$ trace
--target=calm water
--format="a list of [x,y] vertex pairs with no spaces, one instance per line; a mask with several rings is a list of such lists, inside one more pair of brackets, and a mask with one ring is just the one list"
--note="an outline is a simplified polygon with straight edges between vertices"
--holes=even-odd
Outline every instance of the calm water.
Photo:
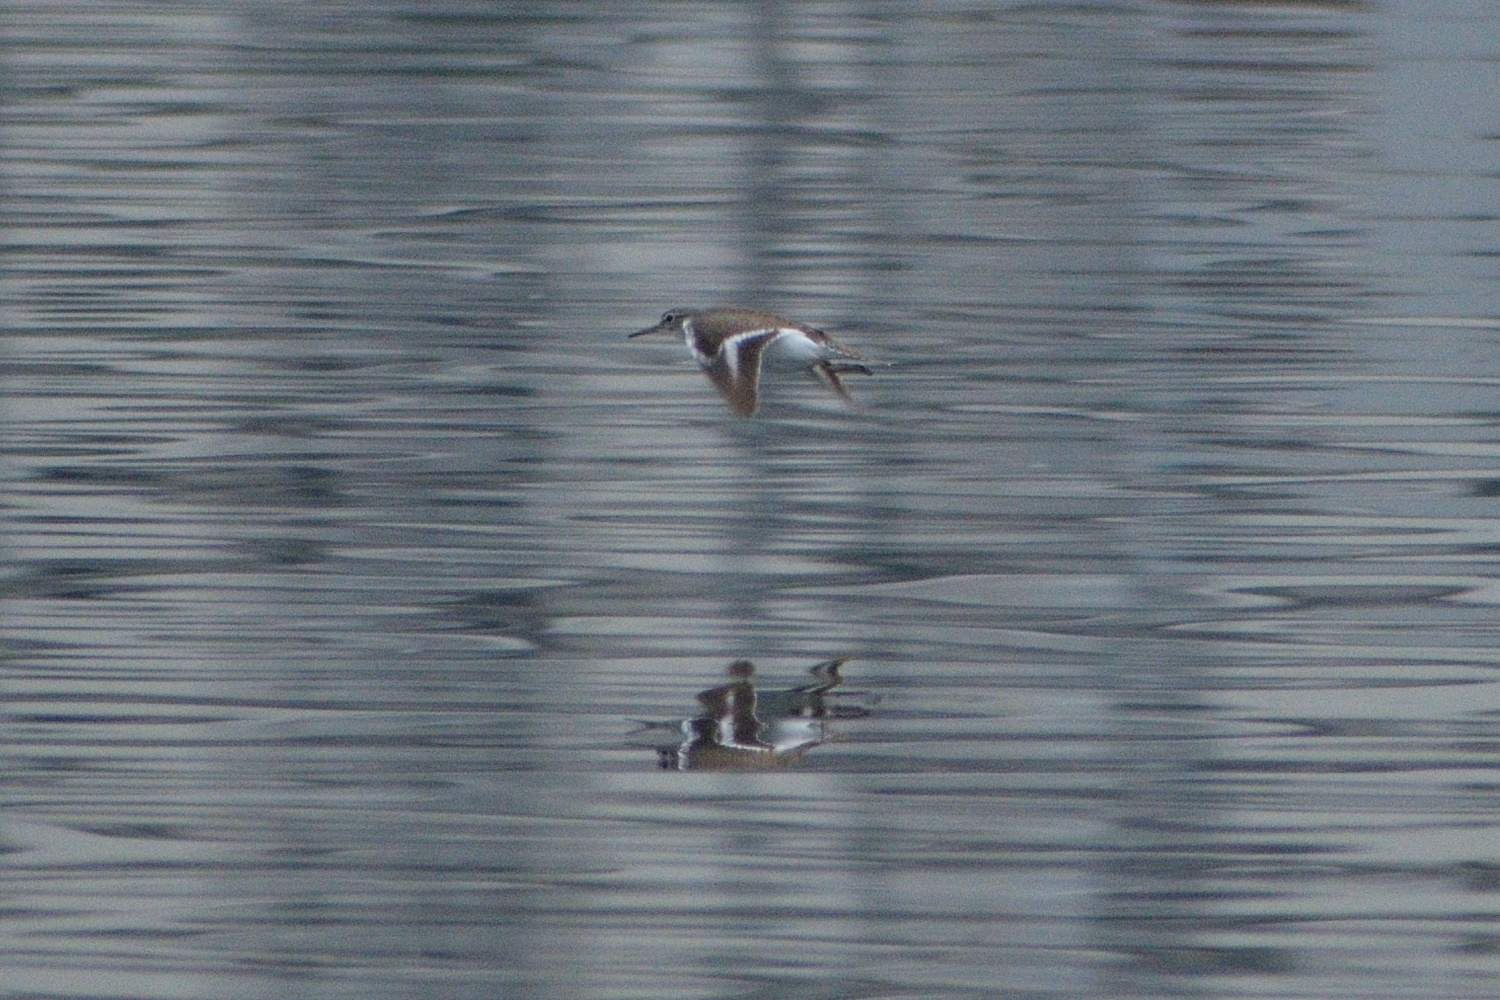
[[[1,572],[4,715],[0,993],[31,998],[679,998],[1476,997],[1500,995],[1500,98],[1500,14],[1485,3],[1077,4],[879,3],[169,5],[18,2],[4,13]],[[817,324],[894,366],[853,382],[854,411],[797,375],[774,378],[755,421],[734,420],[678,344],[622,339],[673,305],[759,304]]]

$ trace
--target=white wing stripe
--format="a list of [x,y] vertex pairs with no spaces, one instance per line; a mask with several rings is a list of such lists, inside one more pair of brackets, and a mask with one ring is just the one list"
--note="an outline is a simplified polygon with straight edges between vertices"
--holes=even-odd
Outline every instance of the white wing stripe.
[[760,338],[769,333],[775,332],[779,335],[782,331],[776,331],[769,327],[741,332],[730,337],[721,342],[718,352],[733,376],[739,376],[742,353],[741,345],[746,341]]

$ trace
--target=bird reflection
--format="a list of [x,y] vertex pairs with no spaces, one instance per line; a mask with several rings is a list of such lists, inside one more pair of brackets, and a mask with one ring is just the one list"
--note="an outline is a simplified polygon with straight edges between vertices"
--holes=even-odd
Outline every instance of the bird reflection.
[[794,765],[809,749],[827,740],[826,722],[831,718],[849,718],[869,714],[863,706],[835,703],[835,690],[844,682],[839,670],[846,660],[834,659],[815,664],[810,670],[813,682],[789,689],[760,690],[754,681],[755,668],[749,660],[737,660],[727,667],[728,682],[697,694],[701,714],[680,724],[685,739],[677,745],[658,748],[659,764],[662,769],[697,770],[767,770]]

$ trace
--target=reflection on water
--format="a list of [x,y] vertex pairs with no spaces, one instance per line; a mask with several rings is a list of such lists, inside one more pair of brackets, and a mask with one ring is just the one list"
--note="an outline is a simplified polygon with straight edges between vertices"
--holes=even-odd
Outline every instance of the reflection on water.
[[728,682],[697,694],[700,714],[679,724],[685,739],[678,745],[658,748],[659,764],[664,769],[697,770],[758,770],[785,767],[797,763],[807,751],[829,739],[827,724],[830,719],[861,717],[869,711],[863,705],[836,703],[843,680],[840,670],[846,660],[836,659],[818,663],[809,670],[814,682],[787,689],[768,690],[756,683],[754,665],[748,660],[736,660],[727,667]]
[[[0,542],[5,991],[47,997],[1080,997],[1084,996],[1475,997],[1496,983],[1497,534],[1495,197],[1494,13],[1479,7],[1336,4],[1015,5],[772,3],[545,7],[366,4],[330,11],[248,1],[224,6],[13,4],[4,20],[3,538]],[[773,378],[756,419],[734,420],[684,353],[635,351],[619,337],[667,302],[748,302],[828,328],[895,366],[861,382],[852,409],[821,389]],[[634,720],[680,718],[714,668],[754,650],[666,737]],[[832,650],[857,667],[858,695],[825,660]]]

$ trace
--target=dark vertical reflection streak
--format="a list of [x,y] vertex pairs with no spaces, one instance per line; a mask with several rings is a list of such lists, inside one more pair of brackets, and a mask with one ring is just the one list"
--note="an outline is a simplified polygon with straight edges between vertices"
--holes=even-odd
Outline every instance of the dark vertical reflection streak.
[[757,0],[752,5],[748,37],[753,52],[752,63],[757,77],[746,96],[751,115],[746,129],[749,151],[746,160],[744,219],[745,232],[750,244],[744,287],[740,289],[740,301],[751,303],[775,303],[788,289],[783,272],[786,248],[796,226],[808,224],[806,219],[797,220],[788,214],[787,203],[793,192],[790,181],[783,176],[788,148],[798,142],[790,130],[796,123],[796,107],[812,96],[799,89],[795,63],[787,56],[787,18],[798,6],[773,0]]
[[[1110,532],[1108,543],[1120,553],[1130,584],[1130,604],[1120,610],[1128,624],[1098,665],[1100,689],[1109,693],[1108,715],[1100,722],[1097,763],[1109,803],[1110,829],[1100,846],[1093,933],[1108,959],[1101,973],[1100,994],[1109,997],[1189,997],[1203,995],[1203,988],[1181,957],[1193,952],[1193,928],[1202,925],[1200,873],[1212,811],[1202,764],[1212,750],[1200,721],[1203,688],[1211,684],[1214,657],[1200,644],[1172,641],[1159,630],[1197,618],[1195,573],[1177,542],[1174,526],[1210,513],[1171,469],[1176,414],[1182,402],[1199,396],[1175,333],[1158,322],[1143,292],[1151,288],[1149,250],[1144,244],[1156,194],[1145,181],[1156,150],[1146,111],[1151,84],[1143,41],[1153,35],[1147,7],[1125,3],[1075,26],[1072,53],[1053,85],[1065,98],[1056,109],[1061,131],[1090,138],[1075,153],[1083,175],[1095,186],[1089,232],[1079,234],[1079,242],[1096,244],[1094,289],[1105,296],[1090,307],[1108,370],[1123,382],[1118,399],[1142,419],[1114,424],[1104,473],[1129,486],[1133,498]],[[1090,100],[1076,100],[1078,81],[1087,81]],[[1069,157],[1067,138],[1058,154]]]
[[[488,87],[486,74],[448,76],[434,68],[455,51],[545,65],[549,53],[532,31],[537,20],[487,13],[417,16],[398,4],[373,4],[336,19],[258,5],[247,19],[274,87],[257,91],[256,116],[297,124],[284,134],[280,174],[255,193],[263,213],[295,226],[295,244],[315,247],[316,263],[287,267],[274,319],[263,315],[285,360],[310,351],[327,358],[373,357],[371,379],[350,394],[376,418],[395,405],[420,429],[413,440],[374,421],[363,433],[341,438],[340,468],[361,471],[347,486],[359,525],[330,527],[330,547],[350,553],[322,571],[365,581],[362,589],[319,589],[319,578],[288,573],[282,580],[291,602],[317,592],[318,615],[362,634],[357,622],[382,608],[409,608],[481,638],[493,633],[547,647],[547,602],[502,582],[453,583],[424,552],[451,550],[468,529],[493,530],[529,516],[524,506],[466,509],[443,501],[476,485],[517,497],[546,496],[547,479],[568,481],[571,470],[550,471],[549,436],[532,422],[544,409],[513,405],[533,393],[524,374],[555,348],[547,341],[519,334],[528,314],[545,313],[557,294],[529,274],[503,272],[490,282],[444,280],[447,272],[404,268],[394,235],[408,239],[411,258],[464,259],[469,240],[481,262],[544,254],[559,231],[540,226],[537,194],[552,184],[551,165],[568,159],[568,134],[542,125],[570,119],[555,90]],[[258,818],[273,855],[287,859],[264,886],[241,885],[241,895],[277,900],[248,946],[269,966],[306,967],[297,991],[316,996],[338,988],[314,970],[359,960],[361,948],[415,964],[425,955],[465,954],[464,935],[444,873],[456,860],[448,845],[455,820],[422,808],[427,762],[395,748],[366,756],[353,782],[348,758],[309,739],[269,743],[253,774],[282,792]],[[332,697],[362,708],[459,684],[457,663],[432,678],[412,670],[407,641],[378,634],[267,666],[303,676],[310,705]],[[523,918],[539,894],[517,893],[518,914],[481,946],[520,980],[567,981],[552,955],[578,947],[570,931]],[[489,407],[472,407],[462,428],[448,423],[446,409],[465,400],[446,395],[443,381],[404,383],[402,372],[494,365]],[[525,837],[507,842],[499,867],[548,873],[587,864],[587,842]],[[517,713],[493,755],[521,776],[547,768],[546,732],[531,713]],[[502,784],[485,809],[504,816],[546,817],[556,806],[545,783],[518,780]],[[501,655],[491,665],[509,699],[543,701],[554,680]],[[379,867],[397,909],[356,939],[343,929],[370,918],[361,902],[367,863]],[[523,577],[538,564],[576,561],[577,555],[537,537],[501,575]],[[470,170],[475,161],[508,180],[499,206],[477,200]],[[363,787],[335,817],[313,807],[324,793],[337,797],[354,783]],[[289,609],[270,606],[260,612],[266,622],[285,621]],[[495,330],[486,312],[502,301],[506,323]],[[448,318],[480,316],[467,336]]]

